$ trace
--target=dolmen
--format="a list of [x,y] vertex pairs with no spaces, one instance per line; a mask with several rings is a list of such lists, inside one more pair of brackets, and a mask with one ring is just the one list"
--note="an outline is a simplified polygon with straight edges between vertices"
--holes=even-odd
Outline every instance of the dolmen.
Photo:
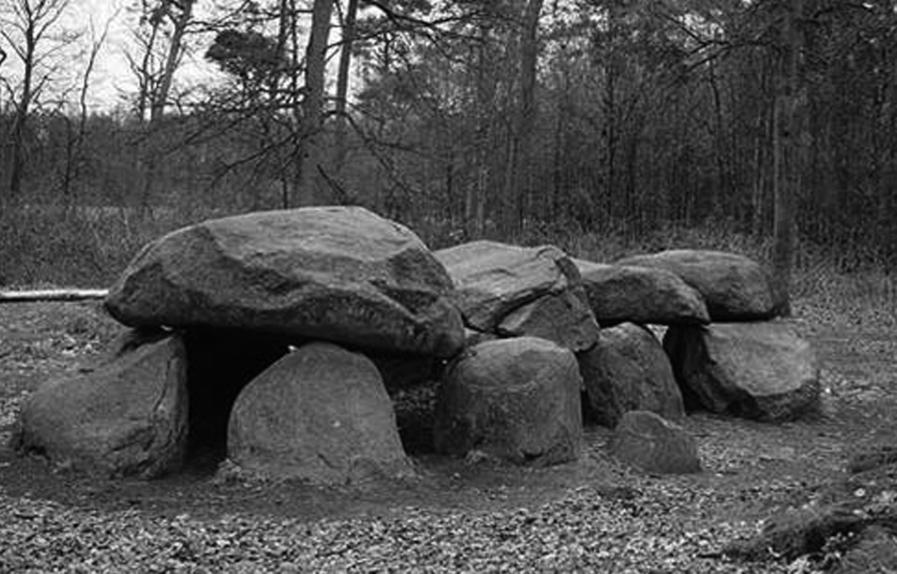
[[72,375],[44,382],[24,403],[12,441],[19,451],[40,453],[59,467],[109,476],[155,477],[179,470],[187,462],[206,456],[222,469],[270,479],[333,485],[414,475],[397,422],[392,398],[410,386],[435,383],[431,452],[505,464],[541,466],[574,462],[581,456],[584,422],[616,429],[608,451],[624,463],[653,474],[700,472],[697,446],[686,430],[687,413],[696,409],[771,422],[795,419],[814,409],[820,393],[813,350],[779,314],[768,276],[759,264],[738,254],[681,249],[602,263],[573,258],[555,246],[522,247],[491,241],[475,241],[432,252],[411,230],[360,207],[317,207],[254,213],[205,221],[167,234],[142,248],[110,289],[104,306],[126,329],[104,354]]
[[256,213],[212,220],[171,232],[143,248],[111,288],[104,306],[114,318],[132,329],[116,354],[79,376],[42,385],[24,405],[15,442],[21,450],[41,452],[57,464],[110,475],[154,477],[177,469],[192,446],[209,439],[225,445],[227,457],[239,467],[264,475],[330,484],[406,473],[410,467],[399,440],[393,411],[381,374],[368,355],[449,358],[462,351],[465,336],[461,315],[450,301],[454,286],[446,270],[412,231],[360,207],[324,207]]
[[[576,266],[557,248],[524,249],[506,245],[497,261],[509,268],[518,264],[527,295],[521,297],[500,288],[495,292],[504,302],[483,323],[500,342],[471,345],[463,295],[445,266],[411,230],[360,207],[323,207],[255,213],[211,220],[171,232],[142,248],[108,292],[104,308],[127,329],[104,356],[72,376],[45,382],[24,403],[13,442],[20,451],[40,453],[59,467],[116,477],[131,476],[150,478],[177,471],[190,457],[207,456],[249,475],[331,485],[413,473],[398,432],[390,390],[446,375],[437,410],[440,414],[434,449],[457,456],[488,450],[494,457],[517,464],[544,465],[574,460],[579,456],[582,433],[580,390],[582,385],[574,350],[593,345],[599,328],[579,288]],[[514,404],[527,416],[478,412],[479,404],[459,400],[467,390],[478,388],[497,405]]]

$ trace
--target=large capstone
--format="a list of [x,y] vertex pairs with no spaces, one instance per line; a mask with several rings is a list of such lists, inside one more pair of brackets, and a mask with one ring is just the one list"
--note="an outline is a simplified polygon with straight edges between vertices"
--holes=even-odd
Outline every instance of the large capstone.
[[779,307],[767,272],[760,264],[745,256],[727,252],[700,250],[669,250],[653,254],[633,256],[617,261],[617,265],[635,266],[666,270],[674,273],[699,292],[705,301],[711,320],[716,322],[743,321],[771,318],[777,314]]
[[465,324],[474,331],[508,337],[525,336],[544,338],[575,351],[583,350],[592,346],[597,339],[599,328],[589,307],[577,268],[564,252],[553,246],[526,248],[489,241],[476,241],[438,251],[434,254],[445,266],[454,281],[456,288],[454,299],[464,318]]
[[454,287],[448,273],[412,231],[359,207],[322,207],[257,213],[212,220],[174,231],[143,248],[111,289],[105,305],[114,317],[127,325],[253,330],[303,339],[310,338],[328,340],[366,348],[450,357],[461,349],[464,341],[463,325],[458,311],[447,300]]
[[20,450],[44,454],[56,465],[111,477],[132,476],[151,478],[177,469],[183,461],[186,447],[188,411],[185,350],[183,340],[177,334],[129,332],[118,339],[106,358],[75,377],[51,380],[40,386],[24,404],[14,443]]
[[448,367],[443,383],[438,392],[434,436],[437,451],[454,455],[464,455],[476,450],[497,458],[520,464],[548,465],[575,460],[579,455],[582,437],[582,418],[580,398],[581,379],[574,354],[552,342],[532,337],[522,337],[484,342],[468,349]]
[[349,351],[329,343],[310,343],[286,355],[248,384],[238,396],[231,414],[228,430],[228,458],[242,470],[250,474],[275,479],[299,479],[318,484],[338,485],[381,477],[392,477],[410,474],[410,464],[402,448],[392,404],[376,366],[362,354]]
[[623,322],[646,324],[703,324],[709,322],[709,315],[701,294],[673,272],[659,268],[604,264],[574,259],[581,274],[583,286],[593,313],[601,326],[610,326]]
[[614,327],[603,329],[598,344],[577,356],[585,387],[588,412],[598,424],[614,428],[625,412],[637,410],[651,411],[673,421],[681,420],[685,414],[682,395],[676,382],[670,362],[661,344],[649,330],[642,326],[631,323],[624,323]]
[[692,327],[670,327],[664,338],[664,347],[670,357],[677,380],[681,387],[688,408],[703,408],[718,413],[725,413],[765,421],[782,421],[796,418],[818,406],[820,390],[817,360],[810,343],[798,335],[787,321],[765,322],[716,324]]

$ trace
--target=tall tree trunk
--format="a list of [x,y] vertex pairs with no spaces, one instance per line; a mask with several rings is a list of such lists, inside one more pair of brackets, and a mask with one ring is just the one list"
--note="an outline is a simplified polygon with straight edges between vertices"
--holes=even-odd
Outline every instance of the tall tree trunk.
[[[715,185],[711,186],[710,209],[709,215],[716,220],[720,220],[724,213],[724,209],[720,196],[727,182],[727,176],[724,164],[723,149],[725,140],[724,135],[724,122],[721,97],[716,75],[716,62],[712,60],[709,66],[709,77],[713,101],[715,122],[714,127],[714,153],[717,175]],[[730,199],[735,202],[734,194],[730,194]]]
[[784,28],[784,37],[787,44],[780,81],[780,88],[776,106],[777,124],[775,150],[774,228],[773,267],[775,288],[780,312],[787,317],[791,312],[790,288],[796,238],[795,217],[794,213],[796,198],[801,186],[801,161],[802,123],[799,115],[802,95],[801,60],[804,43],[802,23],[803,15],[803,0],[791,0]]
[[347,144],[347,134],[348,120],[346,116],[347,112],[347,102],[351,59],[356,33],[356,21],[358,6],[358,0],[348,0],[348,5],[345,12],[342,30],[342,44],[339,63],[336,92],[336,137],[335,146],[336,150],[335,169],[338,173],[342,170],[348,153]]
[[24,165],[25,130],[30,101],[30,86],[31,66],[26,68],[25,78],[25,86],[16,113],[11,131],[11,145],[12,145],[8,186],[7,198],[13,200],[19,196],[21,189],[21,183]]
[[135,113],[140,123],[147,121],[146,113],[151,97],[154,81],[151,67],[152,55],[152,51],[157,33],[157,28],[155,25],[151,30],[150,36],[147,42],[143,56],[139,67],[135,64],[133,68],[137,70],[138,82],[138,94]]
[[322,153],[324,116],[324,98],[326,55],[333,4],[333,0],[314,0],[312,11],[312,24],[306,52],[305,85],[305,95],[302,107],[303,117],[302,138],[299,144],[298,156],[300,184],[296,204],[301,205],[319,205],[325,202],[326,198],[319,172],[323,157]]
[[[567,140],[569,133],[567,121],[571,115],[572,103],[570,95],[571,85],[569,57],[565,49],[560,65],[560,75],[558,79],[561,91],[560,96],[556,99],[555,122],[553,127],[552,158],[552,188],[549,200],[543,204],[542,217],[548,220],[555,220],[567,217],[562,200],[569,192],[563,177],[565,169],[564,162],[566,155]],[[588,217],[595,216],[591,212]]]
[[32,17],[25,22],[24,35],[25,48],[22,60],[23,72],[22,89],[11,129],[11,160],[8,184],[7,199],[14,200],[19,196],[21,189],[21,183],[24,167],[24,153],[26,124],[31,105],[37,42],[36,23]]
[[[177,2],[170,0],[162,0],[151,10],[148,21],[151,27],[149,36],[144,47],[145,51],[138,74],[140,85],[137,106],[137,112],[140,122],[145,121],[146,109],[149,105],[149,133],[144,142],[139,145],[136,166],[141,177],[139,204],[139,209],[146,215],[152,215],[152,198],[154,189],[160,176],[160,159],[153,145],[152,131],[159,123],[164,115],[175,74],[183,53],[184,35],[192,17],[192,10],[195,0],[181,0]],[[161,70],[155,69],[154,56],[154,48],[163,31],[167,19],[173,24],[164,64]]]
[[767,124],[765,108],[760,111],[756,119],[754,141],[753,160],[751,165],[752,171],[752,196],[751,223],[753,236],[759,238],[763,235],[764,191],[765,180],[764,176],[766,155],[764,151],[767,140]]
[[607,17],[610,40],[605,48],[603,108],[604,122],[603,132],[604,146],[605,181],[604,200],[606,204],[606,215],[611,222],[617,215],[626,216],[616,205],[616,180],[617,164],[616,160],[618,140],[618,116],[616,93],[616,84],[619,67],[617,54],[616,39],[620,33],[619,28],[619,7],[613,2],[608,5]]
[[491,43],[492,37],[490,24],[486,22],[479,27],[479,41],[476,48],[476,96],[478,125],[475,138],[474,160],[475,180],[467,188],[465,203],[466,228],[468,239],[478,239],[484,236],[486,229],[486,209],[487,193],[491,177],[489,160],[492,155],[492,149],[494,130],[494,119],[492,109],[494,105],[496,85],[495,83]]
[[300,91],[300,70],[301,52],[299,40],[297,0],[282,0],[281,5],[282,9],[286,11],[281,13],[281,26],[285,27],[289,41],[289,68],[290,72],[289,83],[289,108],[292,112],[290,128],[295,159],[290,166],[292,175],[287,193],[283,198],[283,207],[287,208],[296,204],[302,196],[302,168],[301,163],[298,159],[304,154],[303,141],[303,96]]
[[519,44],[520,50],[519,57],[520,83],[519,102],[509,141],[508,173],[505,182],[503,225],[506,235],[510,238],[519,232],[523,219],[524,188],[525,180],[523,169],[525,157],[529,151],[531,135],[535,120],[536,109],[535,100],[536,74],[538,55],[538,24],[543,5],[543,0],[528,0],[524,7]]
[[[291,37],[290,34],[292,19],[292,14],[289,0],[279,0],[279,9],[277,42],[275,52],[277,55],[286,55],[288,41]],[[269,99],[275,100],[278,95],[278,87],[282,72],[282,70],[279,66],[268,78]]]
[[192,9],[195,0],[182,0],[179,4],[181,11],[177,16],[171,15],[172,21],[174,26],[166,58],[165,64],[160,77],[158,86],[153,96],[150,114],[150,123],[153,124],[160,120],[164,112],[171,88],[174,74],[179,64],[183,51],[183,40],[186,29],[192,17]]

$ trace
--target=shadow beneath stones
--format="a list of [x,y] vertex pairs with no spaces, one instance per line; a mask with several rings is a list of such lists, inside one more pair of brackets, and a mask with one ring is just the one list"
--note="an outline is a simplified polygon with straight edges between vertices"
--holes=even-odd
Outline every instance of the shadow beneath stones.
[[438,385],[438,381],[430,381],[424,384],[409,388],[391,390],[390,395],[393,402],[398,430],[403,447],[407,455],[415,456],[435,453],[434,442],[434,432],[436,393]]
[[253,379],[288,352],[289,346],[282,338],[232,330],[208,329],[192,329],[185,333],[188,361],[189,424],[186,470],[214,472],[215,467],[226,457],[227,430],[231,409],[241,390]]

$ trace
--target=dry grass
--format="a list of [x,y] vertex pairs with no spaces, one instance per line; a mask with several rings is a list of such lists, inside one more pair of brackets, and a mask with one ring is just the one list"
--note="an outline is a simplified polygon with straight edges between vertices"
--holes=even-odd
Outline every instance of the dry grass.
[[143,212],[131,209],[94,208],[90,207],[68,208],[60,206],[24,206],[0,215],[0,261],[5,262],[0,271],[0,285],[23,286],[61,286],[100,287],[111,283],[141,246],[169,231],[204,218],[203,213],[174,210],[157,210],[153,212]]

